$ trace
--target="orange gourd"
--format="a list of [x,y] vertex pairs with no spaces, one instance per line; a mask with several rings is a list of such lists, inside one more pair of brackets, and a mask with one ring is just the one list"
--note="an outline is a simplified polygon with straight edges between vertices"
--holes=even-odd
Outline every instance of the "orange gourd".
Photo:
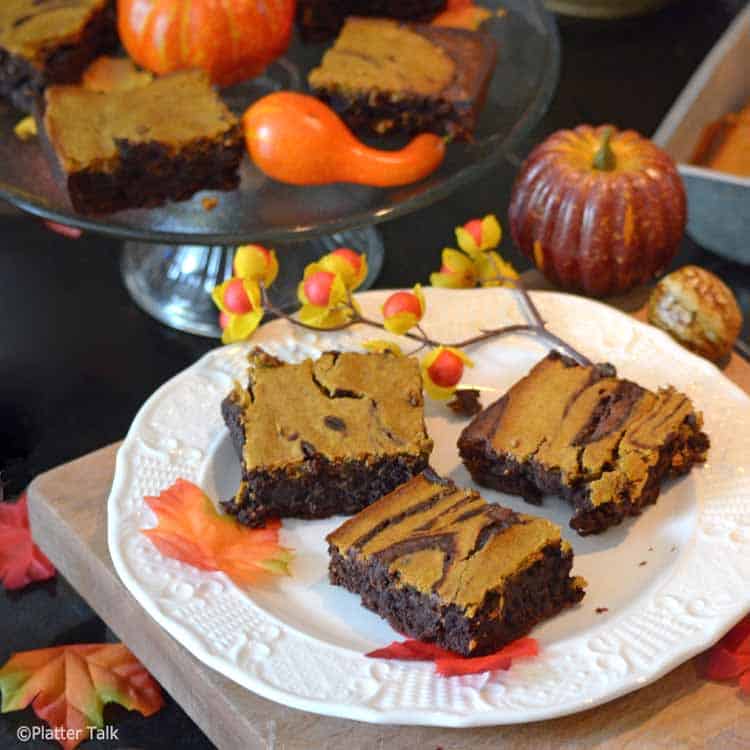
[[215,84],[222,86],[230,85],[259,74],[272,61],[286,50],[290,39],[295,6],[295,0],[180,0],[118,0],[118,28],[121,41],[130,55],[139,65],[158,74],[189,68],[200,68],[208,73]]
[[248,109],[242,118],[248,151],[255,165],[268,176],[285,183],[296,185],[318,185],[339,182],[347,182],[379,187],[393,187],[413,183],[426,177],[439,167],[444,158],[445,144],[441,137],[427,133],[416,136],[405,148],[391,151],[368,147],[357,139],[333,110],[312,96],[290,92],[277,92],[262,98]]

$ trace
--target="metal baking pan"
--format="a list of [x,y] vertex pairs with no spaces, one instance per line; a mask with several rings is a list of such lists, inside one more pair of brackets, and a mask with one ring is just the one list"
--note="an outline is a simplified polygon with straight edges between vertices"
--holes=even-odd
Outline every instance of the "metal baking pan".
[[743,178],[688,164],[705,126],[730,113],[739,111],[750,99],[750,4],[748,4],[717,43],[693,76],[654,135],[654,140],[675,159],[686,185],[689,208],[688,233],[697,243],[720,255],[745,264],[750,264],[750,178]]

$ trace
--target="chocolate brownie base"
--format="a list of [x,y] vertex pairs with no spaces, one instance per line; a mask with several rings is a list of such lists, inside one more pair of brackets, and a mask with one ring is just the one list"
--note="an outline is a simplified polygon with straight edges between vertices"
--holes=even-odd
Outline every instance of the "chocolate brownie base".
[[158,142],[131,143],[126,140],[116,141],[120,163],[115,171],[84,170],[67,174],[65,178],[72,204],[77,212],[85,214],[107,214],[128,208],[155,207],[170,201],[186,200],[200,190],[234,190],[239,184],[238,168],[244,152],[241,128],[237,126],[221,139],[197,139],[174,154],[167,146]]
[[[253,527],[262,527],[268,518],[289,517],[309,519],[324,518],[340,514],[354,514],[424,470],[428,464],[428,455],[407,454],[373,457],[367,460],[332,460],[317,453],[311,445],[304,461],[287,468],[273,470],[255,469],[248,471],[243,467],[240,489],[235,497],[222,503],[224,510],[244,524]],[[228,397],[222,404],[222,413],[237,453],[242,457],[246,434],[241,423],[242,408]]]
[[403,20],[428,20],[445,8],[447,0],[299,0],[297,7],[297,21],[302,37],[308,41],[323,41],[337,35],[347,16],[353,15],[387,17]]
[[456,102],[445,99],[394,94],[374,91],[354,97],[348,97],[334,89],[315,89],[315,95],[338,113],[351,129],[378,135],[393,131],[409,134],[429,132],[452,137],[457,140],[470,140],[475,126],[479,107],[471,102]]
[[545,549],[540,560],[508,581],[503,589],[501,601],[499,594],[489,595],[474,617],[467,617],[456,605],[443,603],[437,595],[423,593],[412,587],[398,585],[398,576],[390,573],[388,567],[375,558],[362,563],[352,551],[343,557],[332,544],[330,552],[329,579],[332,584],[341,586],[361,596],[362,604],[388,621],[395,630],[418,640],[435,643],[444,648],[465,656],[479,656],[495,652],[505,645],[526,634],[537,624],[581,600],[586,592],[581,588],[571,587],[569,576],[573,560],[572,552],[563,555],[558,545]]
[[56,84],[72,84],[78,82],[88,65],[99,56],[115,49],[119,43],[116,30],[115,5],[114,1],[93,15],[76,42],[49,47],[41,67],[21,56],[15,55],[0,47],[0,96],[7,98],[18,108],[26,112],[31,112],[37,99],[46,86]]

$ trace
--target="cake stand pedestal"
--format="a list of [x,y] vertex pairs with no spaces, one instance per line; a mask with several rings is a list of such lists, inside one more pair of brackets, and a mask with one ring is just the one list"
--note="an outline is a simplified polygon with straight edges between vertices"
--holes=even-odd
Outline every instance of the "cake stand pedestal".
[[[218,313],[210,296],[211,290],[231,277],[235,246],[215,246],[158,244],[132,241],[125,243],[121,263],[124,282],[134,301],[145,311],[160,321],[176,329],[204,336],[219,337]],[[382,267],[384,256],[383,243],[377,230],[370,226],[306,240],[280,242],[272,245],[278,256],[280,268],[279,276],[268,292],[276,307],[292,311],[297,305],[297,287],[306,266],[338,247],[349,247],[366,255],[369,272],[361,288],[366,289],[373,285]]]

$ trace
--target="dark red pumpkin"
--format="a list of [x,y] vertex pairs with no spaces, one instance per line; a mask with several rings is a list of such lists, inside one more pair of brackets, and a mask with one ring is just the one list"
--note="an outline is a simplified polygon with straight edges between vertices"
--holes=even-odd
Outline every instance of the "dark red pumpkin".
[[594,127],[582,125],[573,130],[559,130],[534,149],[522,167],[513,190],[509,212],[509,225],[515,243],[554,284],[595,296],[606,296],[624,292],[652,278],[665,268],[677,252],[687,222],[686,196],[682,180],[672,159],[653,143],[633,131],[618,131],[611,126]]
[[257,75],[272,61],[286,50],[290,39],[296,0],[118,0],[118,28],[121,41],[132,58],[141,66],[158,74],[162,74],[185,68],[200,68],[208,72],[213,82],[221,86],[230,85]]

